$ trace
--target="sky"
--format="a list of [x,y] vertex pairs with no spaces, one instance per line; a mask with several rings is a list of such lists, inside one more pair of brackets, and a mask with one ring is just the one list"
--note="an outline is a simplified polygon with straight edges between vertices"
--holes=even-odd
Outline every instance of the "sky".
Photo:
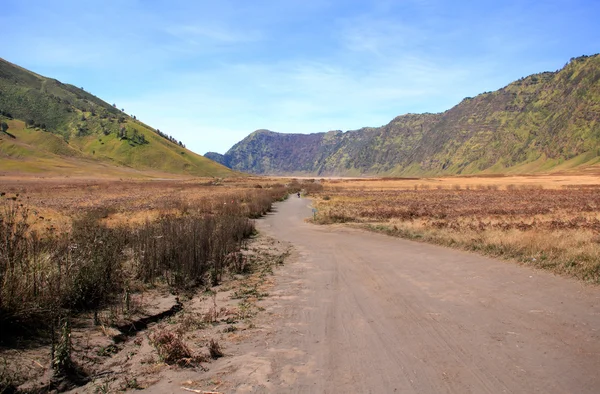
[[190,149],[201,155],[208,151],[223,153],[254,130],[265,129],[288,133],[311,133],[382,126],[401,114],[446,111],[466,97],[501,88],[512,81],[537,72],[559,70],[573,57],[600,53],[600,1],[596,0],[472,0],[376,0],[372,1],[336,0],[101,0],[2,0],[0,15],[0,57],[38,73],[80,87],[183,142]]

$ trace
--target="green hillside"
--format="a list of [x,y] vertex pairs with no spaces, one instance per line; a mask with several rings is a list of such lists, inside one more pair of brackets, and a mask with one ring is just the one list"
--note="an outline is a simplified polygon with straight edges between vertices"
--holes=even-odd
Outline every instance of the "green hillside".
[[520,79],[497,91],[484,93],[472,98],[467,98],[446,112],[438,114],[410,114],[397,117],[385,126],[345,132],[336,131],[306,135],[298,134],[283,134],[260,130],[251,134],[223,155],[208,152],[207,156],[237,170],[261,174],[360,175],[370,174],[398,176],[491,173],[547,172],[597,164],[600,159],[600,55],[573,58],[563,69],[556,72],[545,72]]
[[146,125],[80,88],[41,76],[0,59],[0,123],[6,131],[0,131],[0,171],[46,172],[61,171],[73,167],[74,171],[83,167],[75,163],[81,159],[87,164],[82,168],[102,168],[107,165],[144,171],[148,170],[176,174],[198,176],[229,176],[235,174],[230,169],[185,149],[182,143],[165,134]]

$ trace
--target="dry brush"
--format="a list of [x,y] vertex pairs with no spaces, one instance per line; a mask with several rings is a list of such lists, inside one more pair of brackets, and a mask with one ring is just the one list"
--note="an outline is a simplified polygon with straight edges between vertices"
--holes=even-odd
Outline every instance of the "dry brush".
[[575,185],[558,189],[545,189],[540,186],[490,185],[470,187],[433,188],[421,186],[396,190],[372,188],[365,182],[365,187],[342,187],[337,183],[327,186],[316,202],[319,212],[316,221],[323,224],[334,223],[354,223],[388,234],[481,252],[485,254],[519,260],[526,264],[596,283],[600,282],[600,188],[592,185],[579,186]]

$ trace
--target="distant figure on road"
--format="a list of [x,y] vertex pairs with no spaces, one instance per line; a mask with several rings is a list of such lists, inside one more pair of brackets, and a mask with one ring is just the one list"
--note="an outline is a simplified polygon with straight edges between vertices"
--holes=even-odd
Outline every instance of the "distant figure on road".
[[297,194],[297,195],[299,199],[301,194],[299,191]]

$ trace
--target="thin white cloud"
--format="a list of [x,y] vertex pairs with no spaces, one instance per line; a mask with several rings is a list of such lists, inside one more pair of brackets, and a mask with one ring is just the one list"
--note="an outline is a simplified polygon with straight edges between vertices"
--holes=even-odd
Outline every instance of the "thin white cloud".
[[[9,0],[3,11],[10,24],[3,31],[4,44],[2,56],[32,70],[79,85],[120,106],[144,121],[182,140],[195,151],[226,150],[254,129],[268,128],[283,132],[315,132],[383,125],[398,115],[408,112],[434,112],[446,110],[464,97],[496,89],[524,75],[548,68],[547,64],[561,66],[570,57],[589,52],[598,38],[595,5],[559,0],[526,3],[520,1],[455,3],[438,0],[375,0],[367,2],[324,0],[188,1],[105,0],[100,7],[70,0],[55,1],[51,6],[44,0]],[[580,30],[572,21],[587,26]]]
[[427,37],[427,32],[423,29],[393,20],[379,17],[360,17],[358,18],[347,19],[340,22],[341,28],[339,37],[343,45],[349,50],[359,52],[367,52],[382,57],[386,57],[398,51],[416,47],[422,43]]
[[[448,87],[454,87],[456,83],[464,83],[468,75],[462,71],[446,65],[442,66],[415,58],[397,58],[383,67],[366,74],[358,73],[342,65],[314,62],[299,63],[251,64],[225,65],[198,73],[174,74],[162,84],[169,89],[153,92],[141,97],[116,99],[142,120],[170,133],[174,133],[191,149],[201,153],[207,150],[225,151],[256,128],[267,128],[282,132],[321,132],[333,129],[354,129],[366,126],[378,126],[388,122],[397,115],[415,111],[426,102],[432,103],[429,111],[435,112],[449,108],[441,93]],[[223,80],[229,81],[228,85],[222,85]],[[220,143],[214,139],[218,134]]]
[[199,45],[206,42],[221,44],[235,44],[253,42],[258,41],[262,38],[262,34],[256,30],[241,30],[229,27],[214,25],[199,24],[190,25],[172,26],[164,29],[165,32],[186,42],[192,45]]

